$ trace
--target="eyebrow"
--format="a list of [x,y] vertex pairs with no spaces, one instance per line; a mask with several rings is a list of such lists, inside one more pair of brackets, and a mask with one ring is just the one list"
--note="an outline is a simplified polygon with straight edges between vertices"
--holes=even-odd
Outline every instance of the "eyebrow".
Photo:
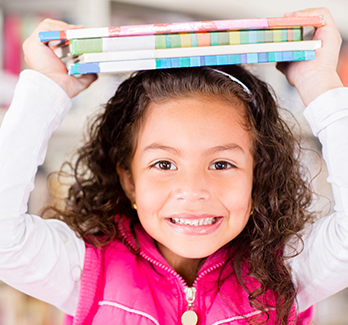
[[143,153],[146,153],[147,151],[156,150],[168,151],[173,153],[177,155],[180,155],[180,151],[175,148],[168,146],[157,143],[152,143],[144,148]]
[[[233,143],[225,145],[223,145],[210,148],[207,151],[207,155],[211,155],[219,152],[228,151],[239,151],[244,154],[245,153],[242,147],[237,144]],[[157,143],[152,143],[144,148],[143,153],[143,154],[149,151],[153,150],[157,150],[168,151],[173,153],[177,155],[181,154],[179,150],[175,148]]]
[[220,146],[213,147],[207,150],[208,155],[214,154],[219,152],[228,151],[240,151],[241,153],[245,153],[242,147],[237,144],[233,143],[229,144]]

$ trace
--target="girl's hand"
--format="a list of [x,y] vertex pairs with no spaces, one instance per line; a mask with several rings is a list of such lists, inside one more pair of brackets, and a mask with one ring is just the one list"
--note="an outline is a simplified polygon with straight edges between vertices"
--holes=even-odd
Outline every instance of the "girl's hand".
[[298,16],[309,16],[318,15],[324,17],[324,26],[316,28],[312,40],[322,40],[322,48],[316,50],[316,58],[312,61],[302,61],[287,63],[278,63],[277,68],[285,74],[290,84],[296,87],[306,107],[312,101],[321,94],[328,90],[343,86],[339,77],[336,71],[340,47],[342,42],[341,37],[335,25],[332,17],[327,8],[319,8],[317,9],[308,9],[296,12],[284,14],[285,17]]
[[61,61],[49,47],[39,41],[38,33],[42,31],[48,31],[65,29],[82,28],[81,26],[70,25],[64,22],[50,19],[47,19],[42,22],[39,25],[31,35],[31,36],[27,38],[23,44],[24,59],[30,69],[36,70],[50,78],[58,84],[68,95],[71,98],[75,96],[88,87],[91,83],[97,79],[97,75],[91,74],[83,75],[79,77],[69,76],[66,68],[62,61]]

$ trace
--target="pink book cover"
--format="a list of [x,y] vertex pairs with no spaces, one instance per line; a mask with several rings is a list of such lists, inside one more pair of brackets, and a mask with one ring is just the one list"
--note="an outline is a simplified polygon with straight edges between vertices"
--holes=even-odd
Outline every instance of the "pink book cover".
[[310,17],[293,17],[265,18],[243,19],[222,20],[179,23],[158,24],[148,25],[139,25],[127,26],[109,27],[109,36],[121,36],[144,35],[170,33],[193,32],[201,32],[229,30],[250,29],[272,28],[281,27],[289,27],[310,25],[315,26],[321,25],[323,22],[323,18],[318,16],[314,16]]
[[136,25],[108,27],[65,30],[45,32],[41,32],[39,35],[41,42],[47,42],[56,40],[89,38],[102,37],[135,36],[173,33],[194,32],[203,32],[229,30],[256,29],[284,27],[307,26],[321,26],[323,23],[323,17],[317,16],[291,17],[269,18],[236,19],[228,20],[202,21],[177,23],[159,24]]

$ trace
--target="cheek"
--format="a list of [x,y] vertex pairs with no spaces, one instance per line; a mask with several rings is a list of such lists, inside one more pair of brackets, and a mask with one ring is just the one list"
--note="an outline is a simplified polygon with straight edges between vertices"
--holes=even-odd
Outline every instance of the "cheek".
[[248,177],[244,179],[234,179],[223,183],[216,187],[216,191],[215,194],[217,198],[225,207],[228,211],[230,217],[229,219],[230,223],[235,224],[243,224],[245,225],[248,220],[250,213],[252,205],[252,179]]
[[233,205],[243,205],[243,202],[251,200],[252,184],[252,175],[249,173],[243,173],[241,174],[237,174],[232,176],[227,179],[223,178],[214,183],[215,191],[219,197],[224,198],[228,201],[233,202]]
[[142,211],[147,214],[152,214],[153,211],[157,211],[161,209],[167,200],[170,194],[170,188],[169,184],[160,181],[149,177],[147,178],[143,177],[136,183],[135,192],[136,200],[138,208]]

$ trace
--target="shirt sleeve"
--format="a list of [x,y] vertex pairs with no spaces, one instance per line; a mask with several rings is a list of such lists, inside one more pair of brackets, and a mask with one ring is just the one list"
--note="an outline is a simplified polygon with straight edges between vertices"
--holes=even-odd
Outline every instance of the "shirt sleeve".
[[59,126],[71,106],[71,100],[64,91],[50,79],[40,73],[30,70],[25,70],[21,74],[11,106],[6,114],[0,129],[0,279],[19,290],[23,292],[52,304],[68,314],[74,315],[77,304],[79,289],[79,281],[83,265],[85,250],[84,242],[64,223],[58,220],[44,220],[37,216],[27,214],[28,197],[34,186],[34,179],[39,165],[43,163],[46,153],[49,139],[52,134]]
[[297,299],[299,313],[317,302],[343,289],[348,286],[348,174],[347,170],[348,158],[348,88],[336,88],[323,94],[313,101],[306,109],[304,114],[308,121],[314,134],[318,137],[323,147],[323,156],[327,166],[329,175],[328,180],[331,184],[335,202],[334,213],[315,222],[313,226],[304,231],[304,245],[302,253],[290,260],[288,265],[291,267],[294,281],[298,288]]

